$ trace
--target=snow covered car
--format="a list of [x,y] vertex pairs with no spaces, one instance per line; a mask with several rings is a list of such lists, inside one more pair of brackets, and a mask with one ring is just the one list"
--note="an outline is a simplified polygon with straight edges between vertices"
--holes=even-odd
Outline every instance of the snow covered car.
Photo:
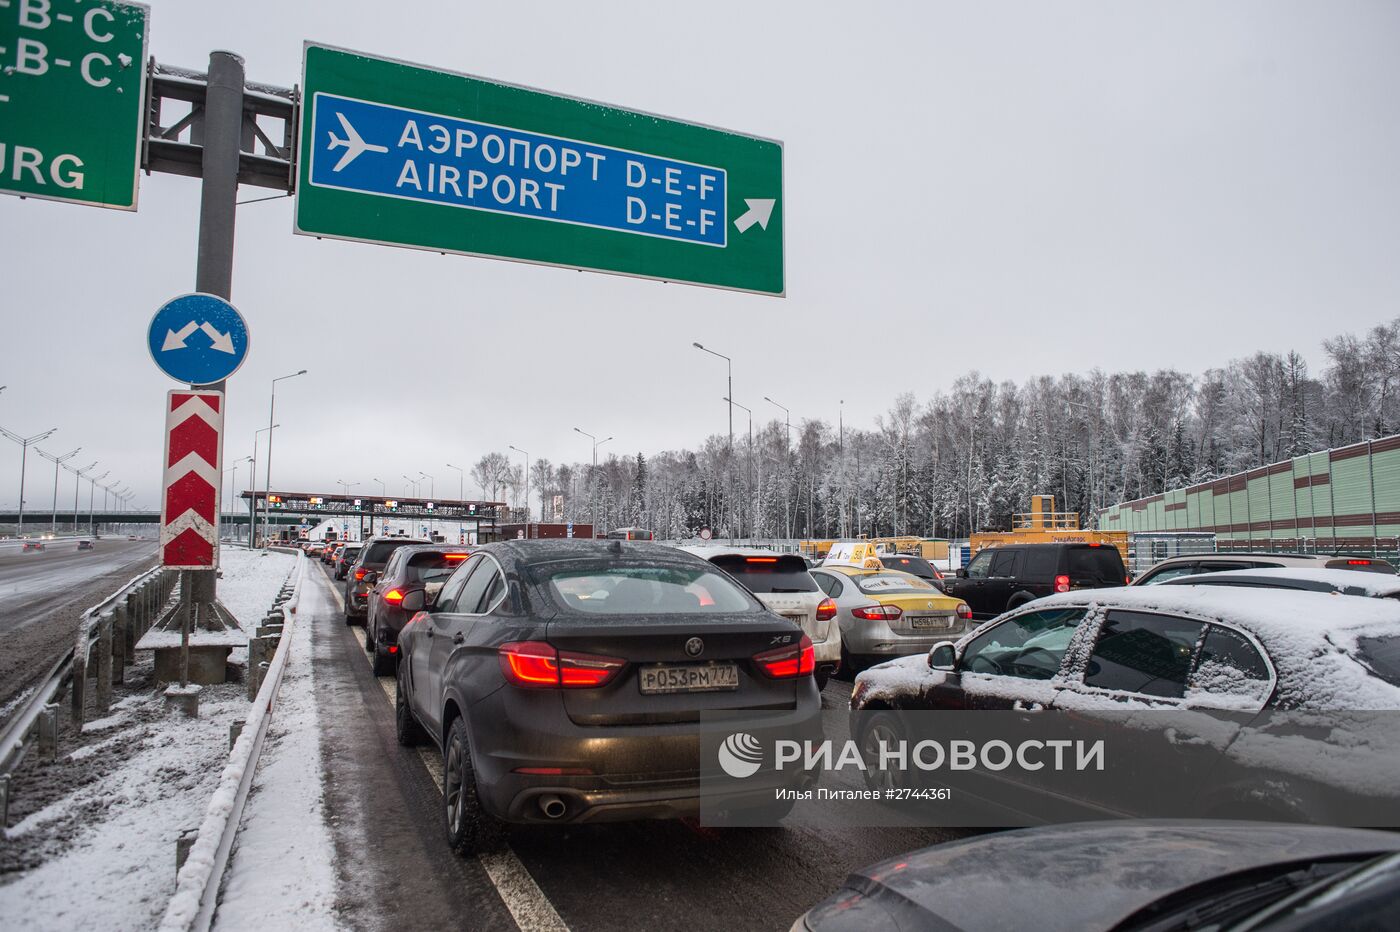
[[1385,560],[1377,558],[1339,555],[1269,552],[1220,552],[1171,556],[1155,564],[1135,578],[1132,584],[1138,586],[1149,586],[1162,584],[1174,579],[1198,574],[1239,571],[1259,568],[1334,569],[1392,575],[1396,575],[1396,568]]
[[[1244,759],[1258,733],[1306,714],[1323,713],[1328,722],[1392,716],[1400,709],[1400,604],[1384,599],[1339,598],[1322,592],[1166,585],[1075,592],[1044,598],[986,623],[956,642],[942,641],[924,656],[902,658],[868,670],[857,678],[851,695],[852,733],[869,750],[915,719],[897,714],[906,710],[1036,712],[1036,728],[1047,732],[1065,722],[1095,718],[1111,742],[1154,740],[1165,756],[1185,754],[1192,744],[1186,730],[1201,726],[1203,755],[1190,775],[1200,814],[1287,820],[1317,816],[1325,788],[1278,785],[1291,807],[1287,813],[1259,778],[1258,757]],[[1343,780],[1338,793],[1353,793],[1356,773],[1369,774],[1392,765],[1393,738],[1369,746],[1358,742],[1350,756],[1327,740],[1304,735],[1269,765],[1288,773],[1322,757]],[[1126,792],[1116,799],[1080,800],[1083,815],[1160,815],[1155,802]],[[1037,796],[1036,776],[1016,776],[995,803]],[[1396,735],[1393,721],[1385,720],[1388,735]]]
[[1265,568],[1225,572],[1204,573],[1172,579],[1162,584],[1176,586],[1225,586],[1255,588],[1287,589],[1376,598],[1400,599],[1400,576],[1380,573],[1358,573],[1350,570],[1294,568]]
[[[892,932],[911,929],[964,930],[1036,928],[1039,932],[1207,928],[1294,930],[1395,928],[1400,896],[1400,835],[1342,828],[1198,820],[1147,820],[1085,823],[996,833],[930,846],[857,871],[831,897],[811,909],[792,926],[794,932]],[[992,883],[1009,895],[992,894]]]
[[823,690],[831,675],[839,669],[842,649],[836,602],[821,591],[803,558],[794,554],[781,554],[773,550],[712,545],[679,547],[724,570],[759,599],[770,611],[800,625],[814,645],[816,663],[816,682],[819,690]]

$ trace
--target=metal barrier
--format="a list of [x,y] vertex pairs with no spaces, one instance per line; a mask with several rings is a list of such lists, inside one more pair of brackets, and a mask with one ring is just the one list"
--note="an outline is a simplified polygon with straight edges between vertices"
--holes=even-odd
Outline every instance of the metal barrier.
[[58,661],[0,735],[0,827],[7,822],[10,776],[36,741],[45,752],[57,754],[58,721],[56,699],[65,685],[70,687],[72,726],[80,731],[86,719],[89,673],[94,673],[94,711],[105,715],[110,709],[113,684],[123,682],[126,667],[134,661],[136,641],[165,611],[179,574],[157,567],[135,578],[83,614],[73,647]]

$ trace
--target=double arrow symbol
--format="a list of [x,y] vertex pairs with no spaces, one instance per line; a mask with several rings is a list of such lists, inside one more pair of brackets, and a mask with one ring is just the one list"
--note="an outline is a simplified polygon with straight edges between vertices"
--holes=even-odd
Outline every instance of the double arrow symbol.
[[192,320],[179,330],[168,330],[162,346],[162,351],[168,351],[186,348],[185,340],[197,330],[201,330],[212,340],[212,349],[232,355],[236,353],[233,342],[231,333],[221,333],[211,324],[207,322],[197,324]]

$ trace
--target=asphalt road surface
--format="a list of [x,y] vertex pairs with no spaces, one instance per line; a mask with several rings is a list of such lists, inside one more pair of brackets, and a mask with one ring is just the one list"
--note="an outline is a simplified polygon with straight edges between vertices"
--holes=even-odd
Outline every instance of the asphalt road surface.
[[154,540],[132,541],[108,538],[97,541],[93,551],[78,551],[74,539],[47,541],[45,551],[23,553],[17,541],[0,542],[0,635],[5,639],[0,654],[0,722],[8,716],[12,700],[43,675],[72,643],[79,615],[154,563],[156,546]]
[[[609,930],[629,926],[649,929],[787,929],[798,915],[836,890],[851,870],[906,851],[969,834],[965,831],[916,828],[841,828],[795,811],[782,828],[712,829],[689,820],[512,829],[507,851],[487,857],[462,859],[445,844],[441,808],[441,757],[435,746],[405,750],[394,741],[394,678],[374,678],[363,645],[363,630],[344,625],[338,584],[327,573],[308,575],[298,617],[311,623],[318,680],[328,811],[336,814],[333,827],[340,865],[338,914],[356,928],[431,927]],[[844,740],[849,683],[832,681],[824,696],[826,736]]]

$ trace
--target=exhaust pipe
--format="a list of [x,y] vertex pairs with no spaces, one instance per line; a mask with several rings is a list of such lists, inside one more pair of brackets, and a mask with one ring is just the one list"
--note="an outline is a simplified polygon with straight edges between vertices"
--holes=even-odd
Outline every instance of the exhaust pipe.
[[547,794],[539,797],[539,805],[542,812],[548,819],[557,819],[563,817],[566,811],[566,805],[557,795],[551,794]]

